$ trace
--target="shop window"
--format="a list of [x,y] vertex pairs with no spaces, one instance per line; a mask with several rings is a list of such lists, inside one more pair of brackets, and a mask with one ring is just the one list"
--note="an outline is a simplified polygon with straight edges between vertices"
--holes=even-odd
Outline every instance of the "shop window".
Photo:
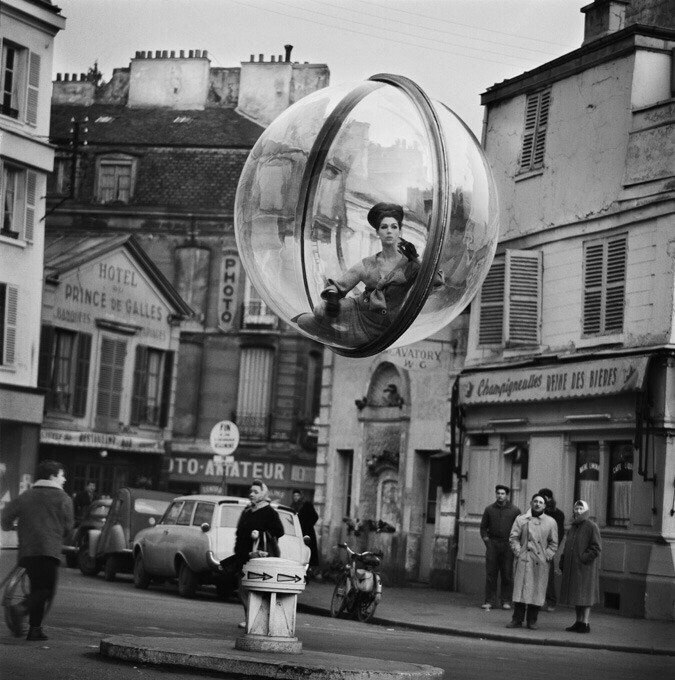
[[339,474],[342,502],[342,517],[350,517],[352,510],[352,492],[353,470],[353,450],[338,450]]
[[551,100],[551,89],[547,89],[527,95],[523,138],[519,166],[519,172],[524,173],[542,168],[544,164],[545,143]]
[[5,283],[0,283],[0,365],[5,366],[14,366],[16,361],[17,322],[18,314],[18,288]]
[[578,442],[576,445],[576,458],[575,489],[574,500],[585,500],[589,506],[590,514],[591,518],[596,519],[598,508],[599,486],[600,456],[599,442]]
[[124,383],[124,369],[127,347],[127,342],[103,336],[101,343],[101,352],[96,413],[97,417],[97,427],[107,431],[117,431],[119,427],[121,408],[121,400]]
[[504,258],[494,262],[481,288],[478,345],[502,345],[507,347],[534,346],[540,344],[540,316],[542,285],[542,252],[535,251],[507,250]]
[[2,208],[2,221],[0,225],[0,235],[15,239],[23,239],[29,242],[33,241],[34,236],[37,195],[37,173],[22,167],[4,163],[2,167],[2,175],[0,183],[0,204]]
[[86,411],[90,364],[91,344],[92,338],[91,334],[76,332],[44,325],[41,331],[40,362],[38,374],[38,385],[48,390],[45,401],[46,408],[52,411],[69,414],[79,417],[85,416]]
[[246,347],[241,349],[236,423],[243,437],[262,439],[266,438],[269,430],[271,393],[274,358],[274,352],[271,348],[257,347]]
[[163,427],[167,426],[171,392],[171,385],[173,362],[173,352],[167,352],[141,345],[137,345],[136,350],[132,399],[132,407],[131,424],[140,425],[144,424]]
[[41,60],[40,56],[21,46],[5,40],[2,44],[2,53],[0,77],[1,96],[0,107],[0,114],[13,118],[22,120],[31,125],[36,125],[37,121]]
[[611,239],[597,240],[584,243],[583,304],[583,335],[587,337],[623,332],[627,257],[627,237],[623,235]]
[[105,204],[118,202],[128,204],[133,195],[135,172],[135,160],[130,157],[122,155],[114,155],[99,159],[97,169],[97,181],[96,194],[98,202]]
[[184,246],[176,249],[174,253],[176,268],[176,287],[179,294],[183,299],[194,311],[199,320],[203,321],[206,317],[209,282],[210,260],[210,252],[208,248],[192,246]]
[[630,520],[633,473],[633,462],[634,452],[633,443],[629,441],[611,442],[609,446],[609,490],[608,525],[625,527],[629,525]]

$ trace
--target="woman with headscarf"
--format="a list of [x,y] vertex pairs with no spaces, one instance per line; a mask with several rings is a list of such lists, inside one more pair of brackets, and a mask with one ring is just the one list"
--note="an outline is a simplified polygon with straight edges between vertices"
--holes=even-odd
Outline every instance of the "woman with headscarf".
[[585,501],[579,500],[574,503],[572,525],[568,531],[564,550],[560,565],[563,572],[560,597],[561,603],[576,606],[576,620],[574,624],[566,628],[567,632],[590,633],[589,621],[591,606],[599,600],[599,557],[601,550],[600,532],[597,524],[589,518],[589,506]]
[[[417,250],[413,244],[401,238],[404,211],[401,205],[381,202],[373,206],[367,214],[367,220],[376,231],[381,243],[381,251],[360,261],[337,278],[328,280],[328,285],[321,293],[321,300],[311,313],[302,314],[294,319],[300,328],[316,335],[333,337],[335,341],[351,345],[359,345],[378,337],[391,323],[391,317],[397,313],[403,302],[406,294],[416,279],[420,266]],[[345,297],[359,283],[365,284],[365,290],[357,297]]]
[[530,510],[515,519],[509,537],[510,547],[515,556],[515,570],[513,586],[513,617],[507,628],[521,628],[526,617],[528,629],[537,629],[538,614],[545,601],[549,568],[558,547],[557,526],[555,520],[544,513],[546,505],[544,497],[536,493],[531,499]]
[[[261,480],[254,480],[251,484],[249,492],[250,505],[245,508],[240,517],[237,525],[235,537],[234,556],[236,563],[236,570],[240,577],[242,568],[249,559],[259,557],[278,556],[278,539],[284,535],[284,529],[280,518],[276,510],[272,507],[268,488]],[[247,597],[241,586],[241,579],[239,576],[239,595],[246,613],[247,603]],[[252,532],[258,531],[258,537],[254,539]],[[238,625],[243,628],[247,625],[243,622]]]

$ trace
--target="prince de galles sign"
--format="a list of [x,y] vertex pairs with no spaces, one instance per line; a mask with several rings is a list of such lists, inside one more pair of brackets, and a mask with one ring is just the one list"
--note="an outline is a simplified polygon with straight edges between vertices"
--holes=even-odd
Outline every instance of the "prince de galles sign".
[[523,402],[549,400],[570,399],[580,397],[595,397],[634,391],[641,388],[647,366],[648,358],[644,356],[636,356],[586,362],[579,362],[542,368],[523,368],[466,375],[460,377],[460,401],[464,404],[481,404]]

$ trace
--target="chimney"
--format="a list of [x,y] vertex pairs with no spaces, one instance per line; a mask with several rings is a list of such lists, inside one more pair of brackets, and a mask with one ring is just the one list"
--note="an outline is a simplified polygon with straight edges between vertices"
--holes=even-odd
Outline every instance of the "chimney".
[[284,45],[285,53],[285,60],[286,62],[290,62],[291,57],[291,53],[293,49],[293,46],[289,44],[285,44],[287,45]]
[[584,39],[582,44],[586,44],[612,33],[622,30],[626,25],[626,7],[630,4],[630,0],[594,0],[593,3],[584,7],[580,10],[585,16]]

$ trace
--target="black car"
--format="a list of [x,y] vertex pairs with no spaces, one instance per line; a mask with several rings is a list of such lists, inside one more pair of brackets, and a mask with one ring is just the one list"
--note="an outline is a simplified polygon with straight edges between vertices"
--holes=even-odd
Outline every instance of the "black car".
[[98,500],[93,501],[84,512],[81,522],[74,528],[69,539],[62,549],[68,567],[74,568],[78,566],[78,553],[81,547],[87,544],[88,540],[88,532],[93,529],[100,530],[103,526],[108,515],[112,504],[112,498],[103,498]]

